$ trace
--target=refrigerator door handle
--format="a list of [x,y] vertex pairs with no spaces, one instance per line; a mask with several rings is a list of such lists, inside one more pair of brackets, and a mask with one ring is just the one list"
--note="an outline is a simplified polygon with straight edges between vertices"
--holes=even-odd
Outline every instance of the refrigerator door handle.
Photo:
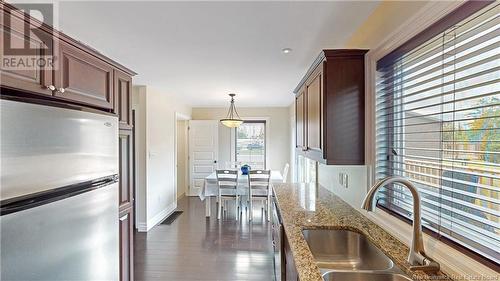
[[113,176],[107,177],[93,181],[58,188],[41,192],[0,201],[0,216],[2,216],[29,209],[47,204],[68,198],[75,196],[101,188],[117,182],[117,178],[114,174]]

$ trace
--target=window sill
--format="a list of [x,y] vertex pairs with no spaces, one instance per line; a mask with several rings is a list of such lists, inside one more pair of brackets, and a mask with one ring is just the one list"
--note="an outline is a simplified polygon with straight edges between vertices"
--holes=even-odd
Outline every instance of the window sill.
[[[494,270],[455,249],[452,247],[424,233],[423,237],[426,254],[440,263],[441,269],[444,273],[457,280],[498,280],[498,273]],[[364,215],[377,224],[406,245],[410,246],[412,237],[412,228],[411,226],[386,212],[377,208],[375,212],[367,212],[360,210]]]

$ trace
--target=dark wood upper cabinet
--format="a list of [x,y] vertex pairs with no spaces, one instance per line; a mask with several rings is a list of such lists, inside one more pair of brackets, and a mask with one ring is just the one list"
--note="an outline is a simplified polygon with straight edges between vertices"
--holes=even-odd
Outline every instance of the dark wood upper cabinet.
[[321,116],[323,108],[322,107],[322,76],[323,74],[321,66],[317,68],[317,69],[306,83],[305,88],[307,103],[307,118],[306,125],[307,145],[307,149],[311,150],[322,151],[322,120]]
[[[53,51],[53,43],[51,34],[42,30],[38,30],[30,36],[25,36],[27,24],[23,18],[19,17],[18,13],[5,10],[2,5],[2,11],[0,21],[2,52],[4,63],[1,64],[0,79],[2,86],[15,89],[20,88],[37,94],[48,95],[52,95],[52,89],[54,89],[52,78],[52,68],[50,64],[42,64],[32,63],[23,67],[18,62],[10,59],[16,59],[14,48],[25,47],[21,52],[25,56],[38,61],[42,58],[48,57]],[[14,56],[10,55],[11,52]]]
[[114,113],[118,114],[120,129],[132,129],[132,119],[131,102],[132,80],[130,76],[121,71],[115,70],[114,73]]
[[113,109],[113,67],[105,62],[71,45],[61,41],[58,45],[59,52],[59,58],[54,80],[56,88],[55,95],[56,96],[80,103],[102,108],[109,109]]
[[[298,153],[312,159],[326,164],[349,165],[361,165],[365,164],[364,137],[365,100],[364,77],[364,56],[367,50],[323,50],[294,91],[296,95],[296,104],[297,134],[305,127],[304,140],[300,143],[297,135],[297,149]],[[305,112],[302,107],[305,100]]]
[[300,92],[296,97],[296,145],[297,149],[304,150],[306,146],[305,141],[305,107],[305,103],[304,99],[305,95],[304,92]]
[[[44,58],[46,63],[52,60],[50,67],[41,67],[35,62],[24,68],[5,67],[3,63],[0,75],[1,87],[15,90],[23,94],[48,96],[61,101],[87,106],[118,114],[120,118],[120,127],[131,129],[130,119],[130,102],[131,82],[131,77],[137,73],[104,56],[97,51],[39,21],[11,5],[0,1],[1,16],[0,21],[2,54],[7,56],[11,47],[25,46],[21,50],[17,50],[21,56],[29,56],[30,60]],[[119,103],[115,103],[114,98],[118,95],[121,99]],[[115,85],[119,86],[119,91],[115,93],[114,89]],[[118,81],[114,77],[115,73],[119,76]],[[8,57],[2,57],[3,61]]]

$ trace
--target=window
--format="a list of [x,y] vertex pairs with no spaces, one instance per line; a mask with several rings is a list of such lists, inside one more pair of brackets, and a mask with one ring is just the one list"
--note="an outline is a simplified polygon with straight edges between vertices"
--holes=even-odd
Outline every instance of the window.
[[297,178],[296,181],[300,183],[313,183],[317,182],[317,175],[318,163],[315,161],[307,158],[301,155],[297,155],[296,158],[296,174]]
[[236,161],[242,165],[247,164],[254,169],[266,169],[266,121],[243,121],[245,122],[236,129],[236,144],[235,157]]
[[[376,178],[394,175],[407,177],[416,185],[422,198],[422,213],[423,225],[438,237],[460,245],[498,265],[500,256],[500,3],[487,4],[451,23],[423,41],[420,35],[413,42],[381,59],[377,64],[376,121]],[[408,219],[412,218],[412,195],[402,186],[392,184],[379,192],[378,205]],[[479,5],[479,2],[466,5]]]

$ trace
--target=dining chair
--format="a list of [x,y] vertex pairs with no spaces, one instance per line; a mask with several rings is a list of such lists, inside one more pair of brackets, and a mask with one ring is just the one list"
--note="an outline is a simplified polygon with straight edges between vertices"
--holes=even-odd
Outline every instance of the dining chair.
[[289,169],[289,163],[286,163],[283,170],[282,175],[283,179],[283,183],[286,183],[287,181],[287,177]]
[[[253,200],[258,199],[264,201],[265,210],[266,212],[267,220],[270,221],[271,192],[270,178],[271,172],[270,170],[250,170],[248,173],[249,195],[249,220],[251,221],[253,218]],[[253,193],[256,191],[264,191],[264,193]]]
[[227,206],[224,210],[224,200],[234,198],[236,202],[235,201],[236,216],[236,220],[238,220],[241,209],[241,203],[240,196],[238,190],[238,170],[223,169],[225,170],[216,170],[216,174],[218,187],[218,206],[217,219],[221,219],[221,214],[223,210],[227,212]]

